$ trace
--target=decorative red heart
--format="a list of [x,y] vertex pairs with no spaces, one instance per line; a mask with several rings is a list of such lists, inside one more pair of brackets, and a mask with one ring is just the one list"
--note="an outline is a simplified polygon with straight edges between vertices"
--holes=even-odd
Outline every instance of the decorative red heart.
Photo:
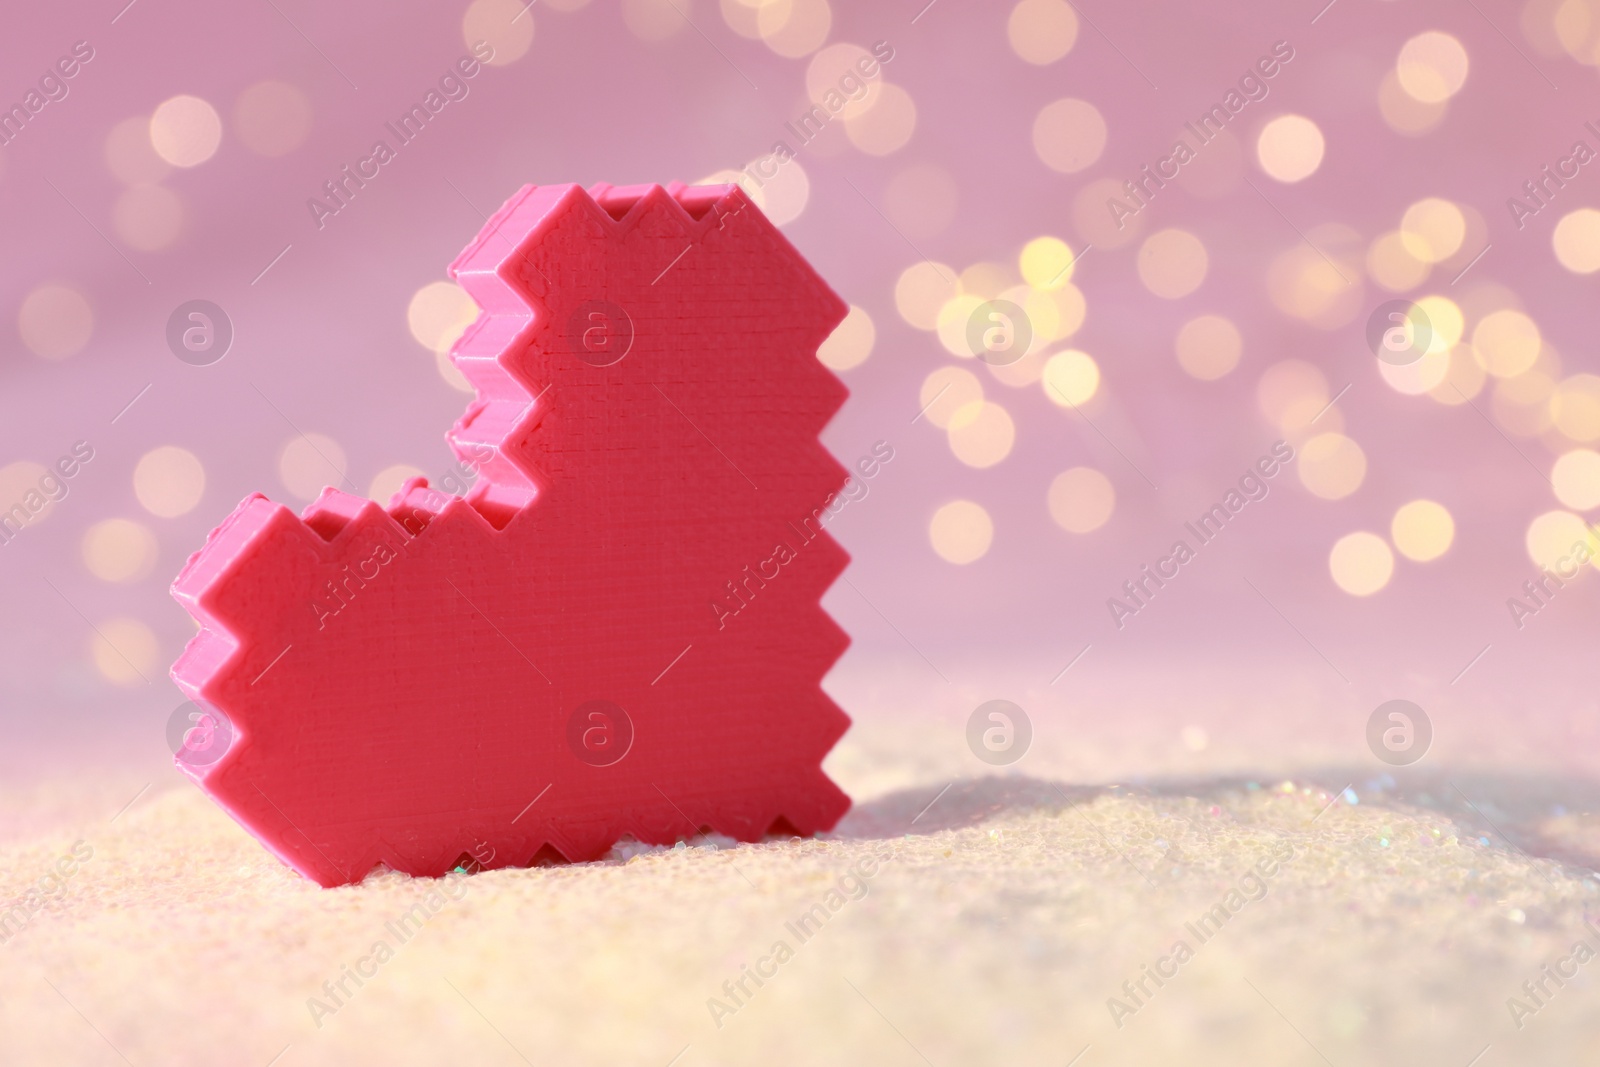
[[202,626],[171,672],[192,700],[225,716],[234,738],[223,757],[203,767],[180,752],[178,764],[277,856],[324,887],[359,881],[376,865],[433,877],[470,862],[487,867],[526,865],[551,849],[569,861],[597,859],[625,835],[662,845],[707,829],[741,840],[830,829],[850,804],[819,764],[850,722],[818,684],[849,641],[818,604],[848,558],[822,527],[822,513],[846,475],[817,438],[847,392],[814,354],[847,309],[738,187],[525,187],[509,200],[449,269],[483,311],[451,352],[478,395],[449,436],[458,455],[482,475],[464,500],[411,480],[386,508],[330,488],[299,516],[257,494],[243,501],[187,563],[172,591]]

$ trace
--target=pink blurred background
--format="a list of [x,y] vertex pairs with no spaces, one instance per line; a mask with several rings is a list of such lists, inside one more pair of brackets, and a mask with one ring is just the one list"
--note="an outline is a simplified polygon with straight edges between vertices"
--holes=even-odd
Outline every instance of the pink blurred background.
[[[93,52],[1,149],[0,509],[12,507],[79,440],[94,450],[61,499],[1,547],[0,715],[7,775],[169,761],[162,729],[180,698],[165,671],[194,630],[166,587],[209,530],[252,490],[300,507],[323,484],[387,493],[407,466],[438,482],[453,466],[443,435],[469,399],[441,373],[437,352],[463,324],[443,268],[521,184],[722,180],[785,143],[797,156],[755,194],[858,315],[828,354],[853,394],[824,437],[847,465],[885,441],[895,454],[831,527],[854,561],[825,604],[855,642],[826,685],[858,724],[924,722],[958,733],[979,702],[1004,697],[1027,709],[1038,740],[1255,769],[1284,762],[1368,764],[1366,718],[1386,699],[1415,700],[1434,722],[1433,760],[1593,773],[1600,731],[1591,626],[1600,582],[1586,570],[1519,628],[1506,602],[1538,575],[1542,544],[1570,545],[1599,502],[1600,379],[1591,379],[1600,242],[1596,168],[1584,166],[1519,228],[1506,200],[1584,141],[1597,150],[1600,4],[1349,0],[1209,5],[922,2],[671,0],[210,5],[186,0],[117,0],[19,9],[0,43],[0,104],[18,103],[80,41]],[[1299,455],[1120,630],[1107,604],[1280,439]],[[1293,57],[1119,232],[1104,204],[1282,42]],[[317,220],[307,201],[361,158],[481,40],[494,55],[336,214]],[[1423,301],[1461,336],[1387,379],[1365,338],[1368,318],[1386,300]],[[1035,348],[1018,364],[992,370],[959,344],[971,308],[1003,292],[1037,314]],[[787,128],[860,52],[891,48],[868,93],[805,145]],[[209,366],[182,362],[167,344],[168,317],[190,300],[212,301],[232,322],[232,347]],[[1436,510],[1396,511],[1420,499],[1449,512],[1454,536],[1442,546]],[[1066,407],[1042,383],[1093,391]]]

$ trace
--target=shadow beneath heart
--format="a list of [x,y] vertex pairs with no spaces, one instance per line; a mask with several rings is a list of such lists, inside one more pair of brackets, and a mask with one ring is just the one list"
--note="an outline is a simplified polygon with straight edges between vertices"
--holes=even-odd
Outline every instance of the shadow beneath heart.
[[[1485,771],[1480,769],[1437,767],[1427,769],[1329,765],[1294,776],[1296,790],[1308,786],[1338,803],[1423,816],[1429,812],[1449,818],[1458,836],[1477,839],[1488,845],[1554,861],[1587,874],[1600,870],[1600,782],[1576,776]],[[974,827],[1014,814],[1063,811],[1105,796],[1193,799],[1225,806],[1250,793],[1279,788],[1284,778],[1235,775],[1204,777],[1159,777],[1130,782],[1086,785],[1013,774],[960,778],[941,785],[898,790],[856,805],[840,823],[833,836],[845,839],[886,839]]]

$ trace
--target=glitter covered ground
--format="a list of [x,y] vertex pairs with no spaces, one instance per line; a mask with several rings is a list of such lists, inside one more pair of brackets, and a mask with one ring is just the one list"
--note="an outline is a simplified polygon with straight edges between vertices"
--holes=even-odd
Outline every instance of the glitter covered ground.
[[[108,822],[142,782],[101,777],[92,787],[38,787],[4,806],[33,816],[29,831],[11,824],[0,853],[4,899],[25,895],[80,838],[92,851],[53,900],[7,942],[0,986],[0,1063],[326,1064],[364,1062],[507,1064],[1103,1064],[1468,1065],[1591,1062],[1600,1051],[1599,964],[1570,958],[1576,942],[1600,946],[1583,917],[1600,917],[1600,820],[1566,812],[1596,809],[1600,789],[1547,775],[1434,770],[1394,779],[1332,766],[1271,779],[1156,771],[1133,785],[1087,786],[1083,762],[1104,754],[1030,752],[1026,775],[944,778],[945,737],[879,725],[852,731],[829,765],[859,804],[829,839],[622,850],[608,863],[483,873],[440,884],[381,872],[359,887],[323,891],[285,869],[191,787],[165,779]],[[1521,988],[1548,964],[1578,975],[1534,1000]],[[1513,1023],[1508,997],[1537,1009]]]

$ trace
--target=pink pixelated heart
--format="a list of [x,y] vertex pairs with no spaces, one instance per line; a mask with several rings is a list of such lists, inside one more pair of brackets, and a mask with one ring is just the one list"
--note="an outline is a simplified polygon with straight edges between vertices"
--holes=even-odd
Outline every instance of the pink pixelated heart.
[[665,844],[706,829],[747,841],[775,830],[807,834],[831,828],[850,804],[819,766],[849,722],[819,684],[848,641],[818,602],[848,560],[820,522],[845,473],[817,438],[847,393],[815,353],[847,309],[738,187],[525,187],[508,201],[449,269],[482,310],[450,354],[478,394],[449,436],[455,451],[482,475],[464,499],[411,480],[386,507],[330,488],[300,515],[254,494],[212,533],[175,581],[172,592],[202,626],[171,672],[190,699],[225,716],[233,740],[220,759],[177,763],[285,863],[327,887],[361,880],[377,864],[417,875],[440,875],[468,861],[487,868],[531,864],[543,852],[576,861],[599,858],[624,836]]

